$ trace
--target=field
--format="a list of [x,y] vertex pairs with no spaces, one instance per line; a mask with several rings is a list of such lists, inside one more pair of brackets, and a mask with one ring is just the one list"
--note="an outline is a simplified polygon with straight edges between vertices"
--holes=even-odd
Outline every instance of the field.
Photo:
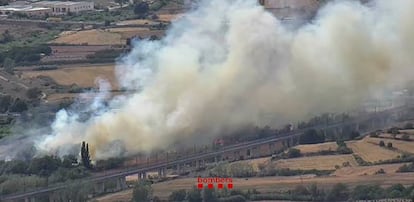
[[358,176],[371,175],[375,175],[378,170],[382,169],[387,173],[396,173],[396,171],[405,163],[400,163],[398,164],[386,164],[382,165],[366,166],[347,167],[343,167],[337,170],[332,174],[330,175],[335,176]]
[[[276,190],[285,190],[292,189],[301,184],[307,186],[315,183],[322,188],[329,188],[333,185],[340,182],[345,183],[350,186],[354,186],[362,184],[366,184],[366,182],[371,182],[374,184],[378,184],[382,186],[391,186],[389,185],[400,183],[404,185],[411,185],[414,180],[414,175],[407,173],[397,173],[395,174],[376,175],[356,176],[341,176],[319,177],[306,176],[284,177],[272,177],[233,179],[234,188],[239,190],[256,189],[260,192],[265,193],[273,192]],[[197,180],[194,178],[183,178],[185,179],[180,179],[163,182],[152,185],[154,192],[154,196],[157,196],[165,200],[169,195],[173,191],[181,189],[191,189],[196,184]],[[96,200],[100,202],[125,201],[130,201],[132,194],[132,189],[131,189],[97,198]]]
[[87,66],[69,67],[61,68],[56,70],[38,71],[22,71],[22,78],[26,79],[31,78],[35,78],[40,75],[47,76],[51,78],[59,84],[64,85],[70,85],[75,84],[81,87],[95,87],[97,86],[95,82],[98,77],[108,80],[110,82],[114,89],[118,89],[118,87],[114,72],[114,65],[98,65],[94,66]]
[[143,38],[148,38],[154,35],[159,37],[163,36],[164,32],[163,30],[151,30],[147,28],[131,27],[126,28],[122,28],[100,29],[96,29],[71,32],[66,32],[62,34],[56,39],[52,41],[53,43],[78,45],[82,44],[95,45],[125,45],[127,39],[135,36],[139,36]]
[[372,162],[372,163],[381,161],[394,159],[399,157],[400,153],[384,148],[381,147],[371,142],[369,142],[369,138],[364,138],[363,140],[355,141],[351,141],[347,142],[347,146],[353,150],[355,154],[359,155],[363,159],[368,162]]
[[372,138],[368,138],[368,141],[378,145],[381,140],[384,141],[384,142],[386,146],[388,142],[391,142],[394,148],[395,148],[404,152],[406,152],[414,154],[414,142],[400,140],[390,139]]
[[349,162],[351,166],[357,166],[357,163],[352,155],[329,155],[325,156],[316,156],[299,158],[287,159],[280,160],[276,161],[276,167],[279,168],[285,168],[296,169],[309,170],[313,169],[322,170],[335,170],[335,165],[342,166],[344,162]]
[[300,150],[302,154],[312,153],[316,153],[322,151],[330,151],[328,150],[334,151],[336,150],[338,146],[337,145],[335,142],[329,142],[325,143],[317,144],[304,145],[300,145],[293,147]]
[[113,33],[111,32],[98,29],[94,29],[92,30],[88,30],[69,33],[67,32],[51,42],[55,43],[68,44],[74,44],[78,45],[82,44],[95,45],[114,45],[125,44],[125,41],[121,40],[121,35],[117,33]]

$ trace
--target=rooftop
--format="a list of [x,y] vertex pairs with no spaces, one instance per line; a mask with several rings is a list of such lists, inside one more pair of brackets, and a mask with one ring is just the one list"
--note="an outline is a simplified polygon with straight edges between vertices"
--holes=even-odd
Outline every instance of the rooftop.
[[80,2],[64,1],[40,1],[32,4],[33,5],[46,5],[63,6],[67,6],[80,4],[87,3],[91,3],[89,2],[84,1]]
[[27,5],[14,5],[12,6],[0,6],[0,10],[5,11],[37,11],[46,10],[50,10],[50,8],[36,7],[31,6]]

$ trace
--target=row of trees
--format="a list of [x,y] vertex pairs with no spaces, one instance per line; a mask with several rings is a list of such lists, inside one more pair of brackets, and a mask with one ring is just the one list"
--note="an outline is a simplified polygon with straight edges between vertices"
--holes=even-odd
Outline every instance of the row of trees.
[[10,61],[14,61],[16,63],[38,62],[41,58],[41,54],[50,55],[52,50],[49,46],[45,45],[40,45],[36,46],[30,46],[18,47],[14,46],[7,50],[0,52],[0,63],[3,63],[3,67],[6,68],[5,64],[10,64]]
[[[172,192],[167,201],[181,201],[196,202],[207,201],[212,202],[221,201],[235,201],[240,202],[250,200],[283,200],[333,202],[338,201],[361,200],[369,200],[397,198],[414,199],[414,186],[405,187],[400,184],[393,185],[387,188],[383,188],[378,185],[358,185],[351,190],[347,185],[340,183],[334,185],[329,189],[321,189],[315,184],[311,184],[307,186],[303,185],[299,185],[292,190],[267,194],[262,194],[256,190],[252,190],[242,191],[233,189],[231,190],[223,189],[219,190],[213,189],[206,189],[200,190],[195,187],[190,190],[177,190]],[[158,197],[154,197],[150,182],[142,182],[135,185],[133,193],[133,201],[160,201]]]

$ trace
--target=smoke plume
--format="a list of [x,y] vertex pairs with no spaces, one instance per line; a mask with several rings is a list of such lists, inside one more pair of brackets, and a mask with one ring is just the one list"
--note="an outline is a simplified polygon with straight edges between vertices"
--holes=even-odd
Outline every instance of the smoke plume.
[[[130,153],[162,149],[181,141],[202,141],[229,131],[233,131],[248,124],[277,126],[293,121],[303,120],[311,115],[326,112],[342,112],[356,108],[367,98],[380,95],[384,89],[389,89],[396,85],[402,85],[410,79],[411,67],[414,62],[414,0],[377,0],[366,6],[354,1],[335,1],[321,8],[313,21],[296,29],[290,29],[259,5],[256,0],[205,0],[198,7],[173,23],[164,38],[159,41],[135,41],[133,51],[121,58],[116,67],[117,77],[122,87],[137,92],[129,95],[117,96],[104,105],[105,93],[84,110],[94,112],[88,119],[82,119],[79,112],[62,110],[57,114],[52,133],[37,143],[37,148],[42,151],[64,153],[70,149],[70,145],[86,141],[92,146],[92,154],[97,160],[119,155],[126,152]],[[102,84],[103,92],[109,87]]]

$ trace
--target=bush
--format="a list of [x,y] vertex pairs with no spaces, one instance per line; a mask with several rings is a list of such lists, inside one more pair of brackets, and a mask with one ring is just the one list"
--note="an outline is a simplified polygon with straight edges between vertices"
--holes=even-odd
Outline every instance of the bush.
[[41,92],[37,87],[33,87],[35,88],[31,88],[27,90],[26,95],[27,97],[31,99],[35,99],[38,98]]
[[298,149],[294,148],[290,148],[287,153],[287,158],[296,158],[301,156],[301,151]]
[[245,197],[241,195],[235,195],[233,196],[222,198],[219,199],[220,202],[242,202],[247,201]]
[[379,143],[380,148],[381,147],[385,147],[385,145],[384,141],[381,140]]
[[132,201],[139,202],[147,202],[151,201],[152,195],[152,190],[151,185],[149,182],[143,181],[144,182],[140,182],[136,183],[133,189],[133,194]]
[[406,172],[414,172],[414,163],[409,163],[411,164],[405,164],[399,168],[398,168],[397,172],[403,173]]
[[170,194],[169,199],[169,201],[184,201],[186,198],[186,190],[182,189],[179,190],[175,191],[174,191]]
[[349,199],[349,195],[350,195],[348,187],[344,184],[340,183],[337,184],[336,183],[328,193],[326,197],[326,201],[346,201]]
[[306,131],[301,135],[300,135],[299,139],[299,143],[302,144],[312,144],[323,143],[325,141],[325,137],[323,133],[318,133],[315,129],[311,129]]
[[374,173],[376,174],[385,174],[386,173],[382,168],[380,169],[379,170]]
[[359,185],[354,188],[354,189],[352,197],[355,200],[369,200],[380,199],[385,197],[385,190],[379,186],[377,185]]
[[201,192],[198,188],[194,187],[193,188],[193,189],[189,191],[188,191],[186,199],[189,201],[187,202],[200,202],[202,201]]

